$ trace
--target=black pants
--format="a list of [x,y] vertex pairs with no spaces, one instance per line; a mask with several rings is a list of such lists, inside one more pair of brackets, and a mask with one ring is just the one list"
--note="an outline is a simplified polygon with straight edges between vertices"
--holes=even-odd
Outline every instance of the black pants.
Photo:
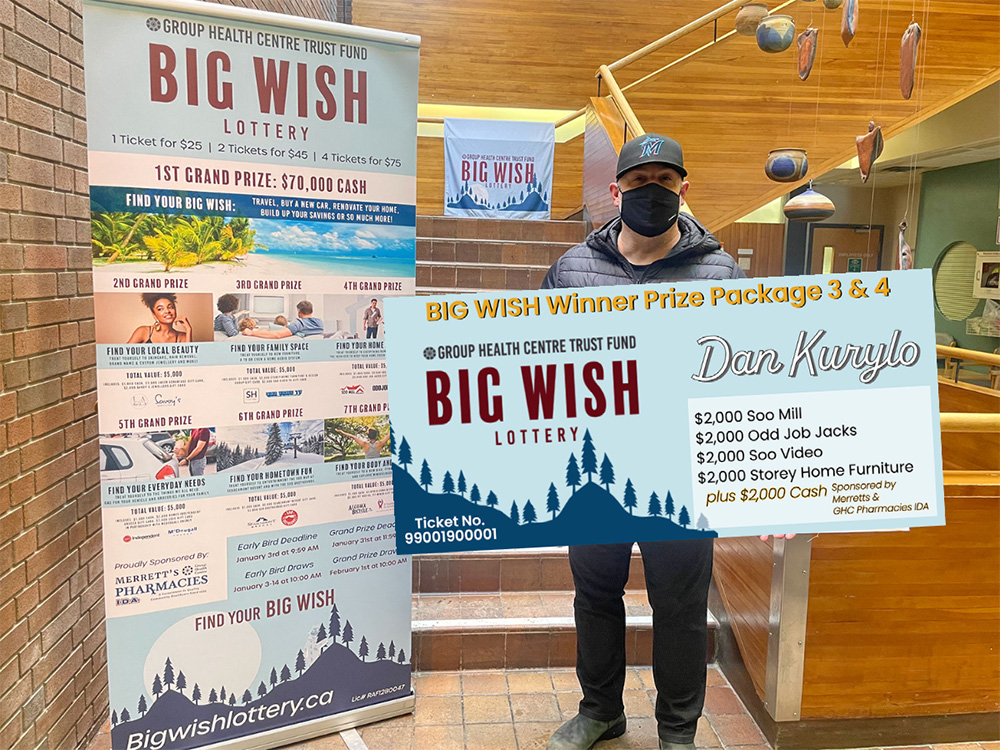
[[[650,604],[653,610],[653,672],[657,693],[655,712],[660,740],[679,743],[693,742],[705,697],[707,648],[707,599],[711,577],[713,550],[712,539],[640,543]],[[623,713],[623,692],[626,666],[624,589],[628,578],[632,544],[570,546],[569,557],[576,590],[574,605],[577,634],[577,673],[583,693],[579,713],[596,720],[611,721]]]

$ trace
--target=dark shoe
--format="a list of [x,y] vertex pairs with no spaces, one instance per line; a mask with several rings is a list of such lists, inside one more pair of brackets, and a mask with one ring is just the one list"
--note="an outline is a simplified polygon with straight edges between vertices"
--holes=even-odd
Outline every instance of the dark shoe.
[[599,741],[612,739],[621,736],[626,730],[626,718],[623,714],[613,721],[607,722],[598,721],[579,714],[555,731],[546,746],[546,750],[589,750]]
[[668,742],[661,739],[659,741],[659,750],[696,750],[696,746],[693,742],[689,743],[680,743]]

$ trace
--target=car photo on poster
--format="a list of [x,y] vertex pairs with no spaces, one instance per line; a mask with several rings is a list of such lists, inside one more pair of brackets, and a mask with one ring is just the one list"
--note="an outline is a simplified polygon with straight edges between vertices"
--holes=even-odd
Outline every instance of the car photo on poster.
[[180,468],[173,456],[147,437],[140,436],[130,437],[101,437],[100,444],[100,468],[102,482],[112,482],[146,480],[162,480],[179,478]]
[[[100,435],[100,462],[101,478],[103,482],[167,480],[192,476],[191,469],[187,460],[190,449],[190,432],[174,430],[144,433]],[[209,437],[203,474],[215,473],[216,450],[215,428],[207,428]]]

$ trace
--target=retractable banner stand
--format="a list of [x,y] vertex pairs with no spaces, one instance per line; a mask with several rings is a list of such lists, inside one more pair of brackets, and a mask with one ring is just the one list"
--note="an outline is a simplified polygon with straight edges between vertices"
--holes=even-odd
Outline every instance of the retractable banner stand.
[[555,132],[553,123],[496,121],[446,118],[444,125],[445,155],[445,215],[470,218],[550,219],[555,142]]
[[418,37],[195,2],[87,3],[84,16],[99,407],[100,462],[112,747],[117,750],[274,746],[412,710],[410,679],[410,560],[395,551],[384,340],[384,299],[415,292],[415,186]]

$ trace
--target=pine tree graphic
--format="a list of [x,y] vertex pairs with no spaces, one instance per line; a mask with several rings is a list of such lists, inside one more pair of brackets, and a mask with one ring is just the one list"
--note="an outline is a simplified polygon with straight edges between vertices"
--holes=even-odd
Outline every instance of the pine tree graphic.
[[272,423],[269,429],[269,433],[266,445],[265,460],[265,465],[270,465],[281,459],[284,451],[280,428],[277,423]]
[[546,506],[546,510],[551,513],[554,519],[556,514],[560,508],[560,503],[554,483],[550,483],[550,486],[548,492]]

